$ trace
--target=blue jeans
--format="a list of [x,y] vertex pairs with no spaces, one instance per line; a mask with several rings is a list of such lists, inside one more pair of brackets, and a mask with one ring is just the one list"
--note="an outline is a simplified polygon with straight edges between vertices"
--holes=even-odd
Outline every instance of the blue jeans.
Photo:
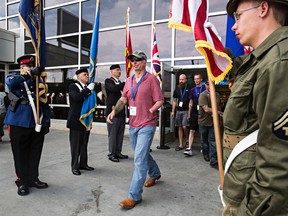
[[217,160],[216,146],[214,130],[213,126],[209,127],[210,126],[203,126],[199,125],[199,130],[201,139],[201,143],[202,151],[203,155],[208,155],[210,159],[218,161]]
[[157,178],[161,174],[159,168],[157,164],[150,154],[150,149],[155,132],[157,126],[148,126],[141,128],[129,128],[130,139],[131,145],[134,152],[134,171],[130,187],[129,198],[135,201],[141,200],[142,198],[143,186],[145,182],[147,174],[152,178]]

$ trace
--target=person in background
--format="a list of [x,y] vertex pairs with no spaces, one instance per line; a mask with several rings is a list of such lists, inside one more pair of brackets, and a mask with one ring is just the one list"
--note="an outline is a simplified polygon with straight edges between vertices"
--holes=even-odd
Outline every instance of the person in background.
[[85,98],[89,95],[94,88],[95,84],[93,83],[89,83],[89,76],[87,68],[82,68],[76,71],[76,82],[69,85],[69,96],[70,106],[68,114],[67,123],[67,128],[69,128],[69,137],[71,152],[71,167],[73,175],[81,175],[80,170],[84,170],[91,171],[95,169],[88,165],[88,155],[87,150],[89,139],[90,133],[90,129],[86,129],[86,128],[79,120],[83,103]]
[[[129,156],[121,154],[122,149],[125,127],[125,109],[123,109],[114,117],[112,125],[107,122],[108,137],[109,145],[109,151],[108,158],[113,162],[119,162],[119,159],[127,159]],[[111,77],[105,80],[105,88],[107,96],[106,101],[106,116],[108,116],[111,112],[120,98],[125,84],[125,82],[121,82],[119,79],[121,75],[121,67],[117,64],[115,65],[111,65],[110,69]]]
[[0,83],[0,142],[2,142],[2,138],[4,135],[4,119],[6,115],[7,105],[5,101],[5,98],[7,98],[7,93],[5,91],[5,85],[2,83]]
[[[210,161],[210,166],[212,167],[216,167],[218,162],[217,163],[217,158],[216,145],[214,129],[212,111],[211,101],[210,94],[209,82],[207,81],[205,84],[205,88],[206,90],[201,93],[199,97],[199,112],[198,119],[199,127],[201,142],[202,153],[205,160],[206,161]],[[220,101],[220,97],[219,93],[216,92],[216,97],[218,113],[222,115],[221,111],[220,113],[221,108]]]
[[[125,108],[125,104],[129,103],[130,118],[129,123],[130,127],[129,132],[131,145],[134,152],[134,172],[130,186],[129,197],[118,204],[124,208],[130,209],[142,201],[143,184],[146,187],[150,187],[154,185],[156,181],[160,179],[161,175],[160,169],[150,153],[150,149],[157,125],[157,110],[162,106],[164,99],[158,79],[153,75],[146,71],[147,56],[142,50],[137,50],[127,57],[132,63],[135,73],[132,77],[127,78],[123,91],[122,96],[118,101],[113,110],[107,117],[107,122],[111,124],[116,114]],[[145,182],[148,173],[149,179]]]
[[[243,144],[246,148],[232,162],[224,178],[223,197],[226,205],[222,215],[236,216],[240,215],[255,216],[272,216],[288,215],[288,129],[288,99],[287,88],[288,78],[287,74],[288,62],[288,0],[269,0],[265,1],[251,0],[229,0],[226,8],[229,16],[235,19],[235,24],[231,27],[242,46],[251,46],[253,51],[242,57],[243,63],[236,69],[233,86],[224,111],[223,120],[224,125],[223,154],[225,166],[235,146],[246,137]],[[247,141],[251,138],[256,140],[256,143]]]
[[187,78],[185,74],[181,74],[179,77],[179,84],[174,91],[173,96],[172,109],[171,114],[171,118],[174,118],[175,110],[176,112],[175,123],[175,127],[178,127],[179,144],[180,145],[175,148],[176,152],[184,149],[183,138],[187,139],[186,143],[188,143],[188,131],[187,126],[189,125],[188,120],[188,113],[189,97],[189,93],[191,89],[191,88],[187,83]]
[[[45,83],[45,74],[40,67],[35,67],[35,57],[32,55],[25,55],[18,58],[17,61],[20,66],[20,75],[14,74],[12,73],[7,76],[6,83],[9,89],[9,97],[10,101],[4,121],[10,128],[10,136],[16,174],[18,178],[15,182],[18,188],[18,195],[23,196],[29,194],[29,187],[34,187],[40,189],[48,188],[48,184],[39,180],[39,165],[41,157],[45,134],[49,133],[50,121],[50,109],[48,104],[46,95],[47,91],[47,87]],[[35,128],[37,120],[34,116],[33,106],[36,110],[36,100],[39,100],[39,109],[41,130]],[[38,82],[39,98],[36,98],[36,80],[38,77]],[[28,95],[31,95],[30,100]],[[41,91],[44,94],[40,94]]]
[[184,152],[184,154],[188,156],[192,156],[192,147],[194,140],[195,133],[198,128],[199,128],[198,121],[198,109],[199,111],[198,101],[200,94],[206,90],[205,86],[203,85],[202,84],[202,78],[201,74],[195,74],[194,77],[194,81],[196,85],[196,86],[191,89],[189,95],[189,104],[188,117],[190,126],[189,139],[189,145]]

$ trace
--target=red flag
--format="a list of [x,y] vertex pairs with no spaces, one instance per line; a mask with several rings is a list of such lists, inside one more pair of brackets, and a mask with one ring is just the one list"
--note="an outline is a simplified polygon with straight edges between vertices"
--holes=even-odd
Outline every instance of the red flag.
[[[226,53],[225,49],[221,42],[215,27],[214,27],[212,23],[208,22],[208,5],[207,0],[188,0],[188,12],[189,10],[191,26],[193,27],[194,38],[195,36],[196,49],[204,56],[207,67],[208,74],[211,79],[217,83],[223,80],[228,72],[232,67],[232,62],[230,58]],[[183,4],[184,0],[172,1],[172,8],[180,8],[186,6],[187,4]],[[179,13],[180,11],[175,10],[174,13]],[[174,15],[176,18],[182,15]],[[184,11],[187,11],[187,8],[184,8]],[[178,20],[173,20],[176,22]],[[174,4],[177,6],[173,6]]]
[[129,59],[128,58],[129,55],[132,54],[133,50],[132,52],[132,47],[130,34],[129,25],[129,15],[130,9],[128,6],[126,17],[126,47],[124,55],[125,55],[126,65],[126,77],[129,77],[132,69],[132,65]]
[[161,83],[162,83],[161,70],[161,64],[159,56],[157,44],[156,39],[155,22],[153,25],[152,42],[153,40],[152,49],[152,53],[151,51],[152,57],[152,75],[153,73],[157,77],[160,82]]

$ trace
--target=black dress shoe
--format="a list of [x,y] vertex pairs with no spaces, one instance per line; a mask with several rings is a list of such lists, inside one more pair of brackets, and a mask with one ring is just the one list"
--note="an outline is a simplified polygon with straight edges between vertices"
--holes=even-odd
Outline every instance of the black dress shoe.
[[27,186],[25,185],[20,185],[18,188],[18,192],[17,190],[18,195],[22,196],[27,195],[29,194],[29,190]]
[[81,175],[81,174],[80,170],[76,169],[72,170],[72,173],[75,175]]
[[120,153],[116,155],[117,158],[122,159],[128,159],[128,155],[124,155]]
[[48,188],[48,184],[39,180],[38,178],[36,181],[32,182],[31,181],[28,185],[28,187],[34,187],[39,189],[43,189]]
[[90,171],[94,170],[94,168],[87,165],[83,167],[79,167],[79,170],[85,170]]
[[119,159],[117,158],[118,157],[113,156],[109,157],[109,160],[113,162],[119,162]]

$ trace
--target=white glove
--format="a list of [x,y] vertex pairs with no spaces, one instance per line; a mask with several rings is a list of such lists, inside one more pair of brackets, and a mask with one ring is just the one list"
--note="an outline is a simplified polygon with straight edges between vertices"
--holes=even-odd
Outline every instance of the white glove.
[[96,83],[90,83],[87,87],[90,91],[94,90],[95,84]]

